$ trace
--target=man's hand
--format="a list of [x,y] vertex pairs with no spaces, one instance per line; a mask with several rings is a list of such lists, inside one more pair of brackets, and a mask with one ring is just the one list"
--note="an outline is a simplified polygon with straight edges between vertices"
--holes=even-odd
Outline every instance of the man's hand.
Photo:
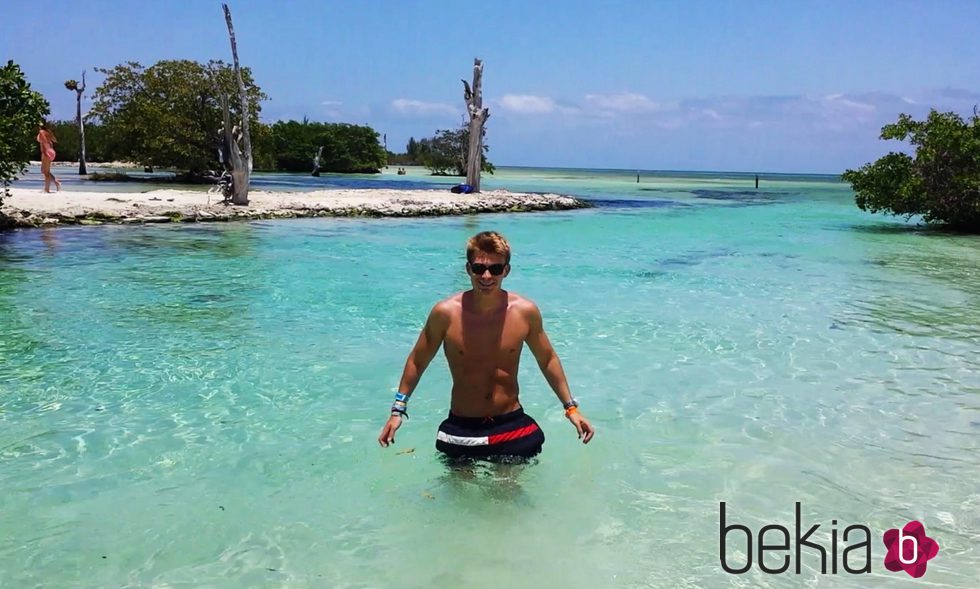
[[378,438],[379,444],[383,447],[387,447],[395,442],[395,431],[401,426],[402,418],[400,415],[392,415],[385,424]]
[[582,439],[583,443],[586,444],[593,438],[595,431],[587,419],[577,411],[575,411],[566,416],[576,429],[579,439]]

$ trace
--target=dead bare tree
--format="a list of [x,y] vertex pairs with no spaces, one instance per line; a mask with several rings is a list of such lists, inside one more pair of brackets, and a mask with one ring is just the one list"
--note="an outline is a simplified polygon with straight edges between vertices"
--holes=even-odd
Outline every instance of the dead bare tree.
[[313,160],[314,168],[312,172],[312,176],[316,177],[320,177],[321,156],[323,148],[322,144],[318,149]]
[[227,4],[222,4],[229,35],[233,57],[234,69],[238,85],[240,103],[241,125],[233,128],[231,123],[229,107],[227,97],[222,94],[222,102],[224,113],[224,128],[225,140],[228,147],[228,153],[232,179],[230,188],[231,194],[231,204],[238,205],[249,205],[248,196],[250,177],[253,166],[253,158],[249,130],[249,121],[248,100],[245,87],[241,73],[237,51],[237,45],[230,10]]
[[461,81],[464,85],[464,97],[470,118],[469,127],[469,147],[466,165],[467,175],[466,183],[472,187],[474,193],[480,192],[480,177],[483,159],[483,146],[484,126],[489,116],[489,108],[483,107],[482,96],[482,81],[483,63],[478,57],[474,60],[472,89],[465,79]]
[[69,90],[76,91],[76,124],[78,128],[80,144],[79,149],[79,175],[87,175],[86,160],[86,153],[84,124],[81,112],[81,99],[86,87],[85,76],[85,70],[83,70],[81,86],[77,81],[72,79],[65,82],[65,87]]

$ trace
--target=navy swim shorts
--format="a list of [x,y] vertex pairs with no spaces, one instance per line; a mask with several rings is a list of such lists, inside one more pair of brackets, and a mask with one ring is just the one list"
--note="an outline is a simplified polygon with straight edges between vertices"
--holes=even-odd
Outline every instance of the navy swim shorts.
[[532,457],[539,453],[545,440],[543,432],[535,421],[520,408],[512,412],[496,416],[481,418],[461,417],[450,413],[447,419],[442,422],[437,433],[436,448],[451,458]]

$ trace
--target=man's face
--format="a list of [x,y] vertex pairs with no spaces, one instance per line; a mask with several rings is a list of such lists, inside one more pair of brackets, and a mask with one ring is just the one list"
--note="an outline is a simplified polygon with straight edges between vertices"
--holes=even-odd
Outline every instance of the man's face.
[[477,251],[472,262],[467,263],[466,268],[474,291],[484,294],[490,294],[501,288],[502,281],[509,273],[510,265],[506,263],[503,255],[486,253]]

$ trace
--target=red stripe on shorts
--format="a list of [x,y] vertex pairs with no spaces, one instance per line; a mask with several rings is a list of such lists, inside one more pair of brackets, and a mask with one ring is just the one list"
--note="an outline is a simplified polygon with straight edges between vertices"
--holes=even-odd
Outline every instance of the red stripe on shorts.
[[537,424],[532,424],[507,432],[488,436],[488,444],[491,445],[510,441],[530,435],[539,429]]

